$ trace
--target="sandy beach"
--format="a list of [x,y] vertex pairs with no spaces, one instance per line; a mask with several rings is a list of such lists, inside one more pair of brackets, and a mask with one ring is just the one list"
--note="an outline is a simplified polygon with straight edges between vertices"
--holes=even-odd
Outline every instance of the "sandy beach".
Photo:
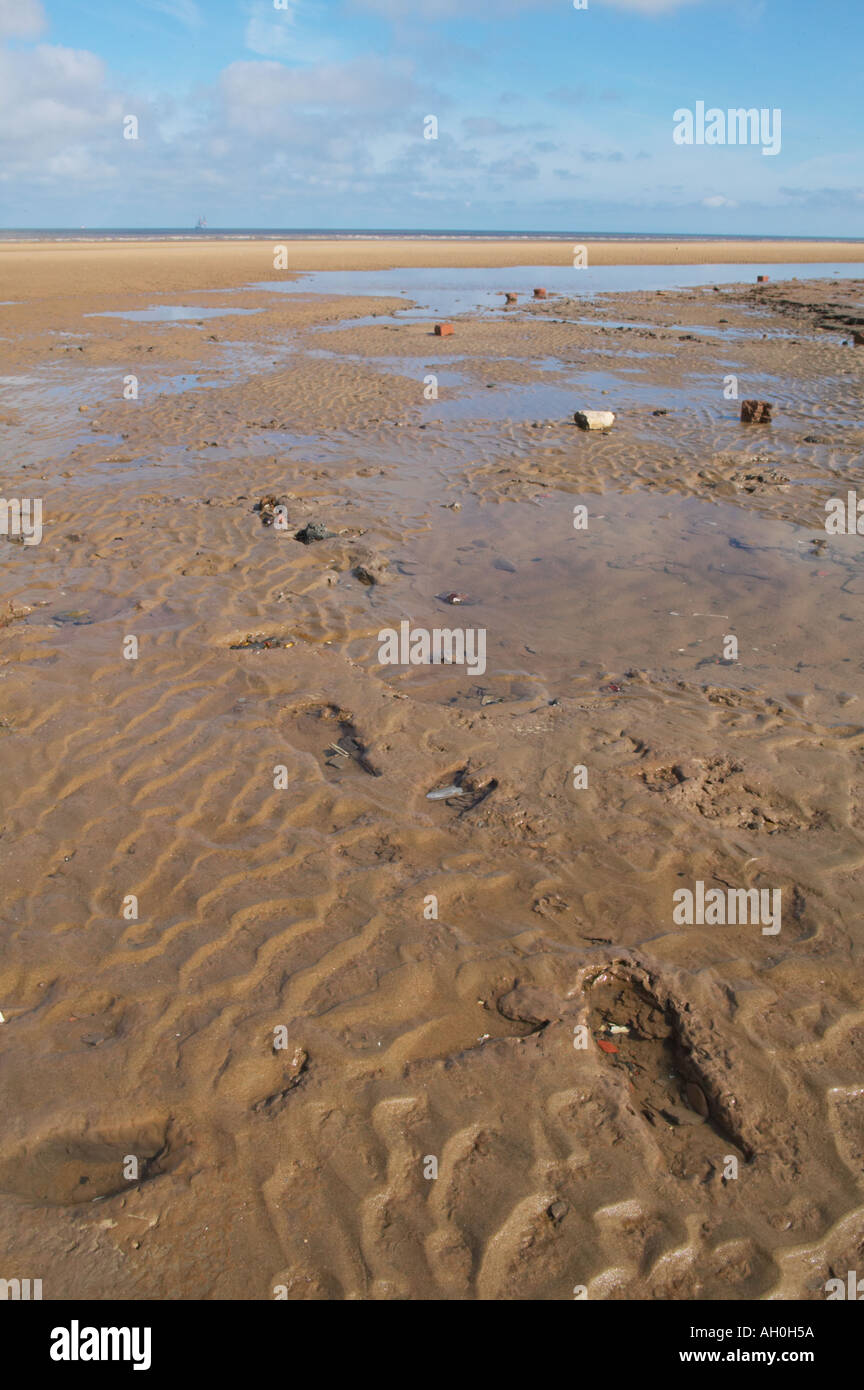
[[[363,239],[243,241],[212,240],[203,233],[200,239],[172,242],[138,241],[0,242],[0,290],[4,295],[24,294],[29,301],[75,293],[112,292],[162,292],[185,289],[238,286],[270,275],[276,246],[285,246],[287,271],[376,270],[392,267],[502,267],[525,265],[573,265],[573,239],[527,241],[468,239]],[[606,240],[589,237],[577,244],[587,247],[590,265],[641,265],[774,264],[788,262],[860,262],[864,253],[858,241],[687,240]]]
[[[864,583],[864,538],[825,531],[826,502],[862,487],[863,253],[855,242],[588,242],[590,267],[673,267],[668,286],[594,291],[550,277],[572,267],[573,242],[288,241],[286,269],[273,270],[273,242],[191,243],[0,243],[2,497],[41,500],[42,538],[0,534],[0,734],[4,757],[0,858],[3,903],[0,1242],[14,1267],[38,1269],[57,1297],[91,1299],[571,1300],[577,1287],[593,1299],[819,1299],[834,1273],[863,1268],[861,878],[864,861],[864,668],[856,635]],[[380,633],[482,630],[484,661],[387,663]],[[783,921],[676,921],[676,892],[781,894]],[[675,268],[741,266],[736,278],[675,286]],[[771,402],[771,424],[741,424],[742,399]],[[549,297],[535,300],[522,267],[550,267]],[[579,410],[614,411],[610,431],[579,430]],[[428,271],[383,293],[364,273]],[[352,271],[337,293],[297,275]],[[831,275],[784,277],[781,267],[832,264]]]

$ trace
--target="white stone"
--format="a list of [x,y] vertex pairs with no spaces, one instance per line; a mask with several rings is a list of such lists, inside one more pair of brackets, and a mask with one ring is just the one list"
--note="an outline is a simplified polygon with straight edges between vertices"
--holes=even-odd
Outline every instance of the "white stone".
[[576,423],[583,429],[591,430],[608,429],[613,425],[615,418],[614,412],[608,411],[590,411],[576,411],[574,418]]

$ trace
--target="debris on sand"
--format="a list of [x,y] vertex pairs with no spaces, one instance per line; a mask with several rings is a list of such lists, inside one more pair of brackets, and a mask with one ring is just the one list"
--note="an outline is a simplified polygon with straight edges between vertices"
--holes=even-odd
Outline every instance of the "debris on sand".
[[547,291],[545,288],[540,287],[534,288],[533,293],[534,298],[538,300],[547,298]]
[[267,526],[273,526],[278,519],[281,523],[279,529],[285,529],[287,522],[287,500],[273,495],[261,497],[252,509],[260,514],[262,525]]
[[333,537],[335,533],[329,531],[323,523],[319,522],[310,522],[295,534],[295,539],[306,545],[316,542],[325,540]]
[[763,401],[753,400],[742,401],[740,418],[742,423],[769,423],[771,420],[772,404]]
[[[494,777],[485,782],[479,773],[472,773],[466,767],[453,774],[454,780],[442,787],[434,789],[426,794],[426,800],[448,802],[448,808],[454,810],[456,817],[460,818],[470,813],[489,797],[499,787],[498,779]],[[451,808],[451,800],[456,802]]]
[[460,804],[458,814],[460,818],[467,815],[481,805],[499,786],[498,778],[493,777],[484,782],[480,773],[471,774],[467,770],[460,777],[460,793],[469,798],[468,803],[464,806]]
[[773,467],[764,467],[757,473],[736,474],[731,480],[737,489],[750,493],[763,493],[769,491],[773,488],[786,486],[791,481],[789,477]]
[[380,770],[373,765],[366,755],[366,746],[360,739],[350,732],[346,732],[336,743],[329,746],[331,751],[356,762],[368,775],[376,777],[381,775]]
[[615,418],[614,412],[608,411],[589,411],[577,411],[574,416],[575,423],[584,430],[607,430],[613,425]]
[[518,298],[517,293],[513,292],[505,292],[505,302],[509,304],[517,303]]
[[442,788],[437,788],[431,791],[426,794],[426,799],[434,801],[441,800],[446,800],[454,796],[462,796],[468,794],[463,791],[459,785],[452,783]]
[[10,624],[11,622],[25,618],[33,611],[31,606],[27,605],[15,605],[9,599],[5,612],[0,612],[0,628],[4,627]]
[[289,648],[294,646],[293,640],[286,640],[281,636],[265,636],[261,634],[247,634],[243,640],[230,646],[229,650],[252,650],[256,651],[280,648]]
[[441,594],[437,596],[440,600],[451,605],[457,605],[462,604],[468,601],[468,595],[464,593],[450,592],[445,594]]
[[84,609],[80,610],[70,610],[57,613],[51,615],[53,623],[64,625],[73,625],[75,626],[92,624],[94,620],[91,615],[90,610]]
[[349,759],[354,761],[368,774],[375,777],[382,776],[380,771],[367,756],[367,746],[356,726],[351,713],[331,704],[310,709],[309,714],[322,721],[334,721],[338,724],[340,735],[335,741],[331,740],[324,751],[326,761],[331,768],[338,765],[329,760],[337,754],[342,760],[338,766],[346,766]]
[[441,337],[454,335],[455,331],[453,324],[449,323],[444,323],[442,324],[436,324],[434,328],[434,334]]
[[364,547],[360,547],[348,555],[351,575],[360,583],[368,587],[379,586],[386,583],[388,579],[389,564],[387,559]]
[[297,1046],[288,1065],[280,1087],[276,1090],[252,1105],[252,1111],[261,1114],[271,1114],[279,1109],[291,1091],[303,1081],[307,1072],[309,1059],[306,1050]]

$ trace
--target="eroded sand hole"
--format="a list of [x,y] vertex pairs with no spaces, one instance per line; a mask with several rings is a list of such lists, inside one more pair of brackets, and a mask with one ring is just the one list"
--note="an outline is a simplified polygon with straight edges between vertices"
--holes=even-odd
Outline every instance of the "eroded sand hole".
[[302,740],[312,745],[316,753],[320,753],[329,769],[336,770],[349,766],[352,761],[368,774],[375,777],[381,776],[381,770],[368,758],[368,746],[361,736],[350,713],[331,703],[312,705],[296,712],[294,728]]
[[648,989],[621,974],[603,970],[590,985],[589,1032],[611,1067],[619,1071],[627,1086],[633,1108],[651,1125],[662,1148],[678,1160],[678,1167],[689,1175],[706,1161],[716,1170],[727,1153],[748,1161],[753,1152],[732,1125],[726,1109],[719,1104],[714,1087],[696,1061],[684,1036],[679,1015],[671,1001],[664,1006]]
[[75,1205],[126,1192],[141,1183],[170,1172],[180,1160],[181,1155],[166,1129],[155,1126],[142,1132],[117,1136],[99,1134],[51,1136],[0,1160],[0,1191],[49,1205]]

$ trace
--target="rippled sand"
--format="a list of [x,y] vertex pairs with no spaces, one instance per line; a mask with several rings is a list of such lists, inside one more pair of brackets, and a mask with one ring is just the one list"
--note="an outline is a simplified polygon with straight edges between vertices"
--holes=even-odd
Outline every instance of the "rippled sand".
[[[44,498],[44,540],[34,547],[2,539],[0,871],[3,895],[0,1247],[53,1298],[571,1298],[577,1285],[594,1298],[823,1298],[825,1279],[859,1267],[864,1229],[864,985],[860,971],[864,764],[859,600],[864,589],[863,538],[825,535],[824,500],[861,485],[862,281],[793,282],[550,300],[460,317],[449,339],[391,299],[330,296],[249,291],[247,262],[205,290],[167,260],[160,284],[164,303],[229,309],[226,316],[157,323],[85,315],[153,305],[149,268],[123,286],[78,264],[64,285],[0,283],[7,366],[0,388],[6,495]],[[414,627],[483,628],[487,669],[381,666],[377,633],[408,618]],[[783,927],[675,925],[672,893],[695,883],[782,891]],[[740,394],[773,402],[772,425],[744,427],[723,388],[733,374]],[[571,420],[576,408],[615,410],[610,434],[582,434]],[[282,502],[289,529],[262,525],[261,498]],[[305,547],[293,535],[315,520],[334,534]],[[456,781],[467,794],[433,802],[426,793]],[[738,636],[738,661],[723,657],[726,635]]]

